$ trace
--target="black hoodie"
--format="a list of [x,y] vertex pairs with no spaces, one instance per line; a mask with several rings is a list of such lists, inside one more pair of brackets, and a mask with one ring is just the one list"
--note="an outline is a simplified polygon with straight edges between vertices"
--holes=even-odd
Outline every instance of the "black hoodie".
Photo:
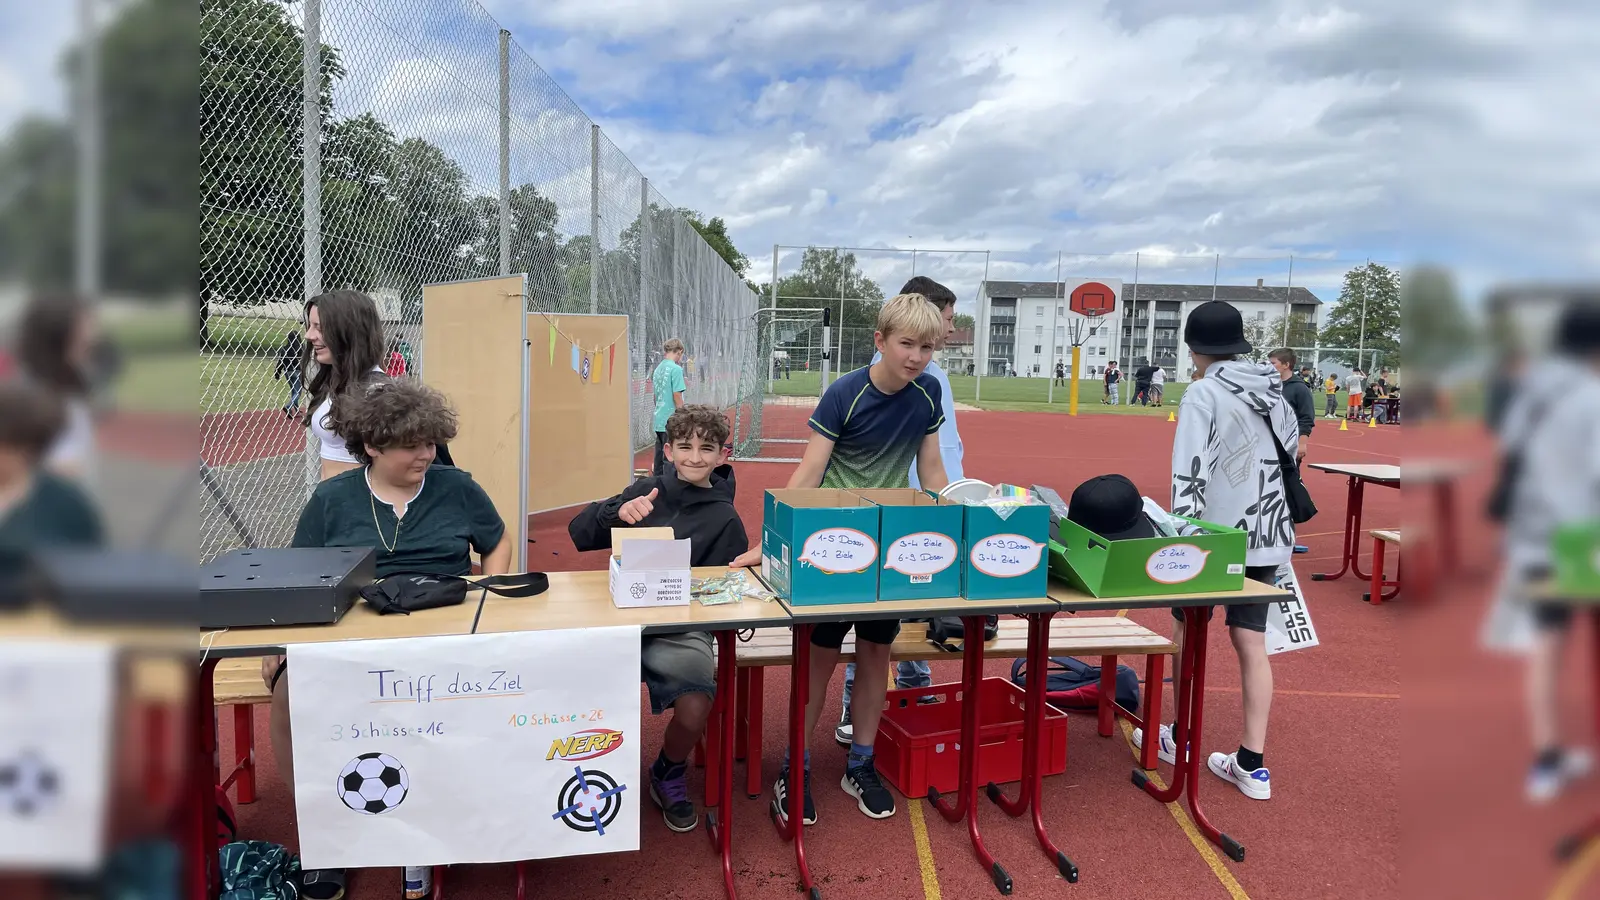
[[1315,407],[1310,387],[1296,374],[1283,381],[1283,395],[1296,416],[1299,434],[1303,436],[1310,436],[1315,425]]
[[[578,552],[611,548],[611,529],[619,527],[672,527],[675,538],[691,540],[691,566],[726,566],[748,549],[748,537],[734,505],[735,481],[732,466],[724,465],[714,470],[708,488],[697,487],[671,474],[637,480],[618,496],[590,504],[569,523],[569,534]],[[622,506],[630,500],[648,495],[651,490],[659,490],[650,515],[633,526],[623,522],[618,515]]]

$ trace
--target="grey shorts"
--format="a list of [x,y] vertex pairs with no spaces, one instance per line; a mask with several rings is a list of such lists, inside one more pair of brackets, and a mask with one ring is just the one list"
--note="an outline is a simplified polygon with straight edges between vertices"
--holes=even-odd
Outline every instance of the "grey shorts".
[[653,713],[659,715],[670,709],[677,699],[688,693],[701,693],[714,697],[716,672],[712,636],[706,632],[690,632],[678,634],[647,636],[642,640],[642,677],[648,689]]
[[[1240,628],[1261,633],[1265,633],[1269,603],[1231,605],[1226,607],[1226,626],[1230,628]],[[1278,566],[1262,566],[1260,567],[1247,567],[1245,572],[1246,578],[1271,585],[1275,583]],[[1182,611],[1178,608],[1172,608],[1173,619],[1182,620]]]

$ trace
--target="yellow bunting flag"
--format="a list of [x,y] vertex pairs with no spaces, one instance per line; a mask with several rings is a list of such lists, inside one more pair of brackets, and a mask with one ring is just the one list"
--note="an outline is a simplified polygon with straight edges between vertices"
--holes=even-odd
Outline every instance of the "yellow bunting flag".
[[556,324],[552,322],[549,332],[549,362],[553,366],[554,355],[557,338],[557,329]]
[[609,348],[608,385],[614,377],[615,363],[615,352],[616,346],[613,342]]

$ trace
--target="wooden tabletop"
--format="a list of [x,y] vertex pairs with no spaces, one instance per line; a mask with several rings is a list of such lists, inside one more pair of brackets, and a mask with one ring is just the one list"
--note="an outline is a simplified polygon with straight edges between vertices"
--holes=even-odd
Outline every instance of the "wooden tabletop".
[[1531,586],[1527,595],[1539,601],[1576,608],[1590,608],[1600,606],[1600,592],[1592,591],[1573,591],[1564,589],[1550,579]]
[[201,652],[217,658],[258,656],[283,653],[286,645],[303,643],[470,634],[483,591],[469,591],[466,603],[405,614],[380,615],[368,604],[359,601],[335,624],[233,628],[202,633],[200,637]]
[[1064,582],[1051,580],[1049,596],[1059,602],[1062,612],[1151,608],[1239,605],[1293,599],[1294,593],[1246,578],[1243,589],[1236,591],[1191,593],[1103,598],[1097,598],[1077,590]]
[[187,627],[155,625],[130,625],[68,619],[49,607],[41,606],[0,612],[0,639],[23,639],[31,641],[81,641],[108,642],[120,648],[159,651],[189,651],[193,646],[193,630]]
[[[783,626],[789,625],[789,615],[778,602],[746,598],[739,602],[707,606],[694,599],[688,605],[634,608],[618,608],[611,601],[608,571],[549,573],[550,590],[530,598],[507,598],[489,595],[475,634],[635,625],[641,626],[646,634],[660,634]],[[727,567],[706,567],[690,570],[696,579],[720,577],[728,572]],[[748,569],[746,575],[757,587],[763,583]]]
[[1056,602],[1046,597],[998,600],[970,600],[960,597],[919,600],[883,600],[866,603],[811,605],[795,605],[782,600],[794,622],[811,623],[892,619],[921,619],[946,616],[994,615],[1054,611],[1059,607]]
[[1438,459],[1434,460],[1408,460],[1406,464],[1406,472],[1409,481],[1414,484],[1434,484],[1454,481],[1476,470],[1480,466],[1476,461],[1466,460]]
[[1399,483],[1401,479],[1401,467],[1395,465],[1329,463],[1308,463],[1309,467],[1332,473],[1353,476],[1368,481],[1380,483]]

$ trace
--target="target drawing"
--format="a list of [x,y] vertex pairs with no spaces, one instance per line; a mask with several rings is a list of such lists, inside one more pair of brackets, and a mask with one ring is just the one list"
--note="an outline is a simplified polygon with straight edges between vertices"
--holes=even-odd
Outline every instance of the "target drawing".
[[387,753],[371,752],[359,756],[347,763],[339,775],[335,788],[340,799],[349,809],[368,815],[377,815],[394,810],[404,801],[409,790],[409,776],[402,764]]
[[604,836],[605,826],[613,822],[620,811],[622,804],[619,794],[626,790],[626,785],[619,785],[609,774],[596,770],[585,770],[575,766],[575,776],[567,781],[560,792],[557,803],[558,808],[551,818],[559,819],[571,829],[582,832],[594,832]]
[[18,756],[0,763],[0,813],[20,817],[32,817],[50,808],[60,796],[61,788],[59,773],[43,757],[31,750],[24,750]]

